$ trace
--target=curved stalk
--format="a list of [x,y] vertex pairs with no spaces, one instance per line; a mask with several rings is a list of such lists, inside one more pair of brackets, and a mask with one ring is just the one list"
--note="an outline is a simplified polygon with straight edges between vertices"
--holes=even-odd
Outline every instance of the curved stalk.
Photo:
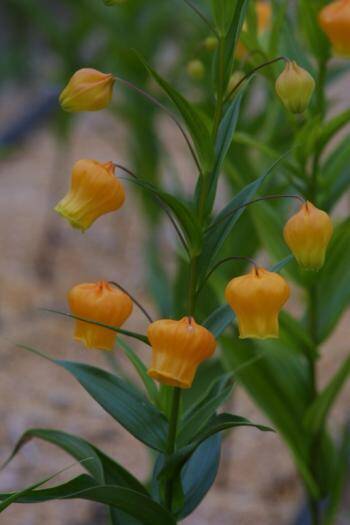
[[258,198],[241,205],[235,208],[215,222],[208,226],[205,232],[206,233],[217,227],[221,223],[231,216],[236,212],[252,204],[263,201],[274,200],[282,198],[292,198],[297,199],[304,204],[306,201],[302,196],[290,194],[281,194],[279,195],[269,195]]
[[[184,237],[175,220],[166,206],[158,196],[158,195],[152,192],[153,197],[160,206],[167,216],[176,232],[182,244],[188,255],[190,254],[188,246]],[[132,171],[121,164],[117,163],[112,163],[117,167],[121,169],[126,173],[132,177],[137,180],[142,180],[134,173]],[[125,179],[128,180],[130,179]]]
[[168,108],[147,92],[128,81],[117,76],[116,79],[145,98],[166,113],[173,121],[177,127],[184,138],[188,147],[193,158],[199,173],[201,173],[201,167],[198,159],[190,139],[179,121],[175,115]]
[[[169,426],[167,442],[166,455],[169,457],[175,452],[176,448],[176,439],[180,408],[181,396],[181,389],[178,387],[174,387],[172,393],[172,397],[170,413],[169,418]],[[165,504],[166,508],[172,513],[173,493],[173,479],[167,479],[165,486],[165,496],[164,494]]]
[[118,288],[127,295],[128,295],[133,302],[140,310],[145,316],[150,323],[154,323],[152,318],[147,311],[140,303],[140,302],[133,297],[127,290],[118,283],[114,281],[108,281],[108,283],[113,285]]
[[256,262],[253,258],[246,256],[231,256],[221,260],[212,267],[206,275],[198,288],[196,292],[196,296],[198,296],[203,288],[205,284],[218,267],[227,262],[235,260],[235,261],[240,260],[244,260],[249,262],[254,266],[256,274],[258,275],[258,267]]
[[284,60],[285,62],[289,61],[288,57],[280,56],[257,66],[241,79],[227,95],[224,100],[225,104],[232,96],[241,85],[253,75],[260,70],[281,60]]

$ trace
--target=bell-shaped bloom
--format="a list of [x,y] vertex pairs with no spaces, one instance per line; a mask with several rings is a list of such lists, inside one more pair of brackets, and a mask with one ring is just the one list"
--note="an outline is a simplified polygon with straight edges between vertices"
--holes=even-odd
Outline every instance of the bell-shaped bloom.
[[350,0],[336,0],[326,5],[319,13],[319,23],[324,32],[325,32],[333,47],[334,52],[339,55],[350,57]]
[[300,210],[289,219],[284,228],[284,238],[286,243],[302,268],[312,270],[318,270],[323,266],[325,258],[326,250],[333,233],[333,227],[332,222],[328,214],[314,206],[312,203],[307,201],[301,206]]
[[115,168],[114,164],[110,162],[103,164],[94,160],[84,159],[76,162],[73,168],[70,189],[66,196],[55,206],[55,211],[68,220],[72,226],[84,231],[100,216],[116,210],[120,208],[124,202],[125,198],[125,193],[122,185],[114,174]]
[[279,326],[278,317],[281,309],[288,299],[290,294],[289,286],[283,277],[276,273],[268,271],[262,268],[254,268],[248,274],[234,278],[228,284],[225,291],[225,298],[237,316],[239,331],[239,337],[243,339],[248,338],[266,339],[269,338],[278,338],[279,334]]
[[[104,281],[100,281],[96,283],[85,283],[74,286],[68,293],[68,301],[71,312],[75,316],[94,321],[115,327],[120,327],[127,319],[131,315],[133,308],[133,303],[129,296],[118,288],[111,285]],[[74,338],[83,342],[87,348],[92,348],[104,350],[112,350],[116,340],[117,333],[110,329],[93,324],[78,320],[75,320],[75,329]]]
[[213,354],[216,346],[216,342],[214,336],[205,328],[197,324],[193,318],[184,317],[180,320],[176,320],[164,319],[156,321],[149,325],[147,335],[152,347],[152,360],[151,365],[148,371],[148,375],[160,382],[167,385],[183,388],[190,388],[192,384],[198,365]]
[[284,69],[277,79],[275,85],[276,92],[287,110],[293,113],[303,113],[307,108],[315,88],[315,82],[312,76],[306,70],[302,68],[294,61],[288,60]]
[[77,71],[71,78],[66,86],[61,93],[59,99],[61,106],[64,110],[69,112],[90,111],[95,111],[103,109],[108,106],[111,101],[115,79],[112,74],[106,74],[92,68],[84,68]]

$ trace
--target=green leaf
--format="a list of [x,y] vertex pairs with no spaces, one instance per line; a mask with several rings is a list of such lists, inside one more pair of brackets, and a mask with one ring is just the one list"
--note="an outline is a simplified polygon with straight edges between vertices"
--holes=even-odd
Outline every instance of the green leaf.
[[350,160],[350,145],[348,137],[345,138],[332,152],[327,159],[322,168],[322,175],[320,179],[320,184],[322,184],[322,192],[320,200],[320,207],[327,211],[331,210],[338,202],[350,185],[350,170],[349,166]]
[[249,0],[236,0],[235,5],[233,17],[230,25],[229,30],[225,38],[224,47],[224,60],[223,69],[225,73],[225,86],[226,86],[232,71],[234,61],[235,51],[236,45],[239,38],[248,7]]
[[278,159],[264,174],[255,181],[244,187],[216,217],[204,237],[203,244],[203,254],[199,259],[198,271],[201,279],[203,279],[211,263],[218,253],[223,244],[242,214],[245,210],[244,204],[250,201],[274,169],[286,155],[286,154]]
[[341,498],[345,488],[350,464],[350,428],[347,422],[344,428],[343,434],[340,446],[337,452],[335,469],[330,484],[330,492],[324,519],[324,525],[333,525],[336,519],[341,501]]
[[350,357],[348,357],[340,367],[329,383],[317,397],[310,407],[305,416],[305,425],[315,434],[319,433],[324,427],[328,416],[342,388],[350,375]]
[[0,514],[9,506],[13,503],[18,502],[24,498],[34,490],[50,481],[62,473],[70,468],[75,465],[72,465],[63,469],[62,469],[54,474],[41,480],[41,481],[35,483],[27,487],[20,491],[8,494],[0,495],[0,500],[3,500],[0,504]]
[[149,399],[157,405],[159,400],[158,399],[158,390],[156,385],[152,378],[147,374],[147,369],[142,361],[128,344],[123,341],[119,339],[117,342],[121,347],[127,357],[134,367],[142,381],[148,394]]
[[183,519],[191,514],[199,505],[207,493],[214,482],[218,471],[220,459],[221,445],[221,434],[216,434],[200,444],[190,458],[185,464],[182,470],[181,478],[184,496],[184,502],[182,510],[179,514],[179,518]]
[[232,0],[211,0],[212,10],[216,26],[219,33],[223,35],[227,33],[228,25],[232,16]]
[[[82,499],[101,503],[121,510],[127,514],[133,516],[144,525],[175,525],[176,523],[172,515],[160,505],[144,495],[129,489],[115,485],[109,485],[93,486],[94,480],[88,476],[84,475],[76,478],[70,482],[52,488],[41,490],[34,490],[15,500],[19,503],[34,503],[53,500],[54,499]],[[10,497],[14,494],[0,494],[0,499],[3,500]]]
[[46,312],[53,313],[69,318],[77,320],[83,321],[89,324],[92,324],[106,328],[118,333],[138,340],[148,345],[150,344],[147,337],[137,333],[129,331],[116,327],[96,321],[88,319],[65,312],[60,311],[52,309],[44,308],[42,310]]
[[[215,338],[218,338],[235,319],[235,315],[230,306],[226,304],[224,304],[219,307],[204,321],[203,325],[213,334]],[[271,268],[270,271],[279,272],[285,266],[293,260],[293,256],[289,255]]]
[[317,497],[319,496],[319,488],[309,468],[309,439],[302,430],[301,424],[311,399],[310,387],[303,358],[299,355],[284,348],[281,344],[278,349],[273,347],[269,349],[264,345],[265,350],[262,357],[260,347],[250,341],[234,340],[226,337],[223,341],[223,349],[225,361],[256,403],[266,414],[283,437],[292,452],[297,466],[310,492]]
[[193,442],[184,447],[179,449],[172,455],[165,460],[163,468],[159,471],[158,478],[159,480],[163,480],[177,477],[185,464],[199,446],[202,443],[212,436],[220,432],[236,427],[253,427],[261,431],[272,431],[272,429],[266,426],[256,424],[243,417],[226,413],[222,413],[218,415],[214,415],[211,419],[201,431],[195,435]]
[[147,181],[140,179],[131,179],[133,183],[149,191],[158,196],[161,201],[172,211],[182,228],[183,232],[189,243],[193,254],[197,254],[201,248],[202,242],[202,231],[197,218],[193,212],[188,208],[186,204],[182,202],[179,198],[172,195],[157,188]]
[[166,449],[168,423],[164,415],[155,407],[129,383],[120,377],[104,370],[82,363],[53,359],[30,347],[21,345],[22,348],[41,356],[69,371],[102,408],[139,440],[154,449],[164,453]]
[[117,376],[98,368],[75,362],[60,360],[53,361],[64,368],[72,374],[86,390],[107,412],[139,440],[155,450],[166,451],[167,421],[163,414],[159,411],[124,380]]
[[319,132],[318,136],[317,143],[318,148],[323,149],[329,142],[334,136],[337,133],[346,125],[347,125],[350,120],[350,109],[347,109],[324,124]]
[[[141,483],[130,473],[119,464],[88,442],[80,437],[60,431],[48,429],[30,429],[23,434],[15,446],[13,451],[3,467],[8,464],[21,448],[33,438],[37,438],[53,444],[64,450],[73,457],[82,463],[90,474],[95,480],[95,484],[117,484],[137,491],[147,495],[148,493]],[[112,522],[118,525],[137,524],[135,520],[118,509],[110,508]],[[89,461],[81,462],[86,458],[92,458]]]
[[233,386],[232,381],[232,374],[225,374],[216,380],[207,391],[203,399],[200,400],[191,407],[184,415],[181,421],[177,438],[177,443],[180,448],[188,444],[193,438],[206,424],[223,402],[228,398],[232,391]]
[[119,464],[110,458],[96,447],[91,444],[82,438],[62,431],[49,429],[34,428],[25,431],[16,444],[14,449],[2,468],[4,468],[25,445],[31,440],[35,438],[42,440],[57,446],[79,461],[89,458],[89,461],[84,462],[83,465],[92,477],[100,484],[107,482],[124,486],[142,493],[147,494],[146,490],[140,482],[131,474]]
[[311,49],[316,57],[320,60],[323,60],[328,58],[330,54],[330,44],[325,34],[321,29],[318,23],[318,13],[321,7],[321,4],[318,0],[310,2],[309,0],[299,0],[298,4],[300,13],[300,21],[304,31],[305,36],[307,39]]
[[317,281],[317,334],[319,343],[323,341],[331,334],[340,317],[348,306],[350,299],[350,266],[348,261],[350,260],[350,220],[348,219],[335,228],[335,232],[327,252],[326,261],[324,267],[319,273]]
[[206,171],[211,168],[214,158],[214,153],[210,134],[208,129],[204,120],[194,106],[192,105],[150,66],[142,56],[138,55],[142,63],[151,75],[172,101],[180,113],[184,121],[191,136],[197,152],[202,169]]

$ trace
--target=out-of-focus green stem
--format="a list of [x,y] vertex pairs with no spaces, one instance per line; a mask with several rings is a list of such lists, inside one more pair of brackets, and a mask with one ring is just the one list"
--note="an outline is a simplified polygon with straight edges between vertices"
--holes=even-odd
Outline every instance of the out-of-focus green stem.
[[224,81],[225,76],[224,65],[225,41],[223,37],[220,36],[218,46],[218,74],[217,97],[215,111],[214,115],[213,130],[213,137],[215,141],[217,134],[221,119],[222,115],[225,94],[224,91],[225,88]]

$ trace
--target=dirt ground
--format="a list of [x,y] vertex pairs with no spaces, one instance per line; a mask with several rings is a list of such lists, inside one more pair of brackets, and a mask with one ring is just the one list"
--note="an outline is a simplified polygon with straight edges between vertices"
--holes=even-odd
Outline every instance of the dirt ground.
[[[85,350],[72,340],[72,321],[39,311],[40,307],[66,308],[65,293],[74,283],[104,278],[119,280],[152,310],[143,281],[144,264],[142,254],[144,234],[133,195],[128,189],[128,205],[118,212],[100,220],[84,236],[72,229],[51,211],[52,206],[66,190],[71,163],[79,158],[92,157],[102,160],[123,160],[126,133],[105,113],[78,117],[70,144],[58,156],[57,146],[48,128],[42,128],[0,163],[0,244],[1,308],[0,313],[1,349],[0,396],[0,462],[4,460],[22,432],[29,427],[58,428],[85,437],[116,458],[136,475],[145,478],[149,467],[149,459],[143,447],[107,415],[82,389],[70,375],[47,361],[15,347],[14,342],[22,342],[35,347],[52,356],[82,361],[99,366],[108,366],[103,353]],[[261,433],[252,429],[238,429],[225,442],[219,475],[213,489],[192,517],[185,520],[186,525],[290,525],[303,499],[301,487],[287,450],[277,434]],[[7,510],[0,522],[7,525],[95,525],[103,523],[98,505],[77,501],[65,501],[29,506],[14,505]],[[49,475],[72,462],[70,458],[51,446],[36,441],[27,445],[0,475],[0,491],[18,489]],[[348,313],[324,349],[320,369],[322,385],[349,352],[348,329],[350,318]],[[264,423],[265,419],[241,389],[237,388],[233,407],[235,412]],[[350,392],[348,387],[341,396],[333,415],[335,424],[343,419],[348,408]],[[169,143],[187,174],[189,168],[182,159],[182,148],[178,137],[169,129]],[[127,326],[142,330],[144,326],[143,318],[136,313]],[[54,482],[70,478],[81,468],[75,467]],[[16,113],[3,104],[5,120]],[[171,248],[172,241],[165,235],[162,248]],[[122,355],[117,355],[117,363],[127,367]],[[48,223],[53,230],[49,239],[45,238]],[[339,525],[350,521],[339,516]]]

